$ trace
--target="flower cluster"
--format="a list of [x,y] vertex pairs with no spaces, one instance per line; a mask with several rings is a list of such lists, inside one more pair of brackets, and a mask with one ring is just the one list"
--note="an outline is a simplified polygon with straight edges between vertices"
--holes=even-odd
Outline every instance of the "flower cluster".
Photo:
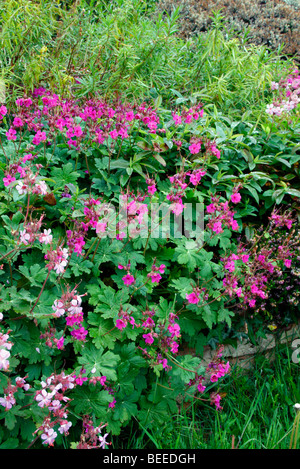
[[[10,330],[4,333],[0,331],[0,370],[2,369],[6,372],[9,368],[10,351],[12,347],[12,343],[9,339],[9,334]],[[0,314],[1,316],[0,320],[1,320],[3,316],[1,312]]]
[[[207,366],[204,374],[195,373],[195,376],[188,384],[189,387],[196,386],[197,391],[203,394],[207,388],[208,385],[212,383],[217,383],[219,379],[223,377],[230,372],[230,364],[221,359],[224,350],[224,346],[220,345],[216,351],[211,361]],[[210,403],[215,405],[217,410],[222,410],[220,403],[221,399],[221,395],[216,392],[210,392]]]
[[4,397],[0,397],[0,405],[4,407],[6,411],[10,409],[16,404],[16,400],[14,396],[14,394],[20,389],[24,389],[22,390],[26,391],[30,389],[30,385],[26,382],[25,378],[17,377],[15,379],[15,384],[13,385],[9,379],[7,387],[4,390]]
[[188,124],[192,123],[193,120],[197,121],[198,119],[203,117],[204,111],[200,108],[203,106],[202,103],[200,103],[187,109],[182,110],[180,114],[177,110],[176,110],[172,112],[172,117],[175,124],[177,126],[184,123],[184,124]]
[[279,116],[289,114],[292,110],[296,108],[300,102],[300,72],[297,68],[289,74],[287,78],[278,80],[280,82],[271,82],[271,89],[277,93],[277,99],[274,100],[272,104],[268,104],[266,108],[266,113],[272,116]]
[[[52,315],[54,318],[58,318],[64,316],[66,320],[66,325],[70,328],[71,332],[71,336],[76,340],[84,342],[88,333],[88,332],[82,325],[84,319],[82,307],[82,295],[77,294],[76,290],[69,291],[67,288],[67,291],[62,295],[60,299],[55,300],[52,308],[54,312]],[[56,346],[61,349],[64,344],[64,336],[61,336],[59,340],[56,342]]]
[[57,274],[61,274],[65,272],[65,269],[67,265],[67,260],[69,256],[69,252],[68,248],[64,248],[61,246],[59,246],[55,249],[51,249],[44,255],[45,259],[48,260],[48,264],[46,264],[46,267],[49,271],[54,269]]
[[[46,380],[41,382],[42,389],[35,392],[34,399],[39,407],[49,409],[49,414],[48,415],[34,433],[41,432],[41,438],[44,444],[52,447],[58,434],[57,431],[62,434],[67,435],[72,424],[68,419],[68,405],[70,398],[65,395],[67,391],[73,389],[76,385],[74,376],[71,374],[67,375],[63,372],[59,374],[52,373]],[[58,427],[56,432],[55,427]]]
[[94,449],[99,448],[104,449],[112,443],[107,442],[108,432],[102,435],[101,431],[108,425],[106,424],[101,424],[95,427],[93,422],[89,416],[83,416],[83,429],[80,437],[80,441],[76,447],[76,449]]
[[156,266],[155,261],[156,260],[154,260],[151,271],[147,276],[150,278],[151,278],[152,283],[159,283],[162,277],[160,274],[164,274],[166,266],[163,264],[159,265],[161,266]]
[[293,251],[290,248],[292,235],[286,236],[281,240],[281,244],[273,242],[278,236],[278,229],[283,228],[291,230],[293,221],[289,213],[281,215],[273,211],[266,232],[268,232],[267,237],[263,237],[264,233],[260,234],[247,248],[242,242],[237,246],[237,254],[233,253],[221,259],[223,263],[225,274],[223,280],[223,285],[225,289],[225,293],[231,298],[236,296],[242,301],[243,305],[252,308],[257,307],[257,300],[264,300],[268,298],[270,279],[281,271],[281,264],[287,268],[291,268]]
[[[169,177],[171,184],[171,188],[169,192],[166,197],[172,203],[171,207],[172,211],[176,216],[180,215],[183,211],[184,207],[183,199],[186,194],[186,190],[189,186],[190,183],[193,186],[197,186],[200,182],[202,178],[206,173],[206,170],[203,168],[199,168],[192,171],[181,171],[181,172]],[[186,179],[189,178],[189,180]]]
[[[209,220],[206,226],[215,233],[218,234],[223,232],[225,227],[231,229],[235,231],[239,230],[239,226],[236,220],[234,219],[235,211],[231,210],[228,201],[220,202],[220,196],[211,196],[211,203],[206,207],[206,211],[209,215]],[[235,198],[234,203],[240,200],[240,198]],[[233,195],[237,196],[238,192]]]

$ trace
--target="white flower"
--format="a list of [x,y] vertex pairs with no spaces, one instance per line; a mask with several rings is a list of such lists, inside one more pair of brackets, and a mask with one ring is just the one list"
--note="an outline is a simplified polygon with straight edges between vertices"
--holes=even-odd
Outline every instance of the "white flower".
[[54,441],[57,436],[57,433],[53,430],[55,429],[51,428],[44,431],[46,432],[42,434],[41,437],[44,441],[43,440],[43,444],[47,444],[52,445]]
[[28,245],[28,243],[30,240],[30,234],[25,231],[27,230],[22,230],[24,231],[20,231],[20,239],[21,243],[25,244],[23,245]]
[[43,181],[41,181],[35,184],[36,192],[40,194],[45,195],[47,194],[47,186],[45,182]]
[[43,235],[42,233],[38,240],[42,243],[46,244],[50,244],[52,242],[53,236],[51,234],[51,229],[46,230],[45,228]]
[[68,263],[64,260],[59,263],[55,264],[54,269],[55,270],[57,274],[63,273],[67,264]]
[[0,370],[3,369],[6,371],[9,367],[9,363],[8,359],[10,356],[10,352],[4,349],[0,349]]
[[56,316],[54,317],[59,317],[63,315],[64,315],[65,311],[64,307],[63,309],[64,304],[59,300],[55,300],[53,306],[52,304],[52,308],[55,312],[54,315]]
[[72,423],[66,420],[62,421],[61,420],[61,425],[58,429],[58,430],[61,434],[66,433],[67,433],[69,429],[72,425]]
[[49,399],[49,395],[45,389],[43,389],[35,398],[35,399],[38,403],[38,406],[41,407],[47,406],[51,403],[51,399]]
[[19,194],[22,195],[27,193],[28,191],[28,187],[21,181],[17,184],[16,188]]

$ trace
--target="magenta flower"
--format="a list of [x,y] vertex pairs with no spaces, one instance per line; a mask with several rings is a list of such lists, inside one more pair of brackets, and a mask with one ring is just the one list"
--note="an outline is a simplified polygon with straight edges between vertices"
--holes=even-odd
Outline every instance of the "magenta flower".
[[145,343],[151,345],[154,341],[154,339],[151,333],[147,333],[149,334],[143,334],[143,338],[145,339]]
[[192,154],[198,154],[201,148],[201,144],[200,142],[198,143],[194,143],[189,146],[189,149]]
[[194,292],[191,293],[186,295],[186,298],[190,304],[195,304],[199,303],[200,299],[198,295]]
[[239,203],[241,200],[241,194],[237,192],[231,195],[231,201],[234,203]]
[[15,141],[17,137],[16,136],[16,130],[11,128],[6,132],[6,136],[9,141],[10,140]]
[[108,407],[110,408],[114,408],[116,403],[116,402],[115,398],[111,403],[110,402]]
[[214,223],[213,227],[213,231],[217,233],[219,233],[223,232],[222,226],[222,222],[220,221],[218,221]]
[[154,183],[153,185],[149,186],[148,187],[148,192],[151,196],[152,195],[156,192],[156,188]]
[[75,329],[71,331],[71,335],[77,340],[81,341],[85,341],[86,336],[88,333],[88,331],[83,328],[85,327],[80,327],[79,329]]
[[10,175],[7,175],[7,176],[3,178],[3,182],[5,187],[9,186],[10,184],[16,180],[16,178]]
[[123,277],[122,280],[123,280],[125,285],[129,286],[135,282],[135,281],[134,277],[130,274],[129,273]]
[[126,329],[127,323],[125,320],[121,319],[117,319],[116,322],[116,326],[119,330],[123,330],[125,327]]

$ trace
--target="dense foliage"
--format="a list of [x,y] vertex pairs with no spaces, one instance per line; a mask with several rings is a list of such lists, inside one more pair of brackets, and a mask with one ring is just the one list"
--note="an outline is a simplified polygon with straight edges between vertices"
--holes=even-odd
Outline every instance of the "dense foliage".
[[[59,10],[56,5],[41,17],[22,7],[12,16],[7,5],[3,16],[9,38],[9,24],[28,18],[30,31],[27,47],[16,38],[18,47],[7,48],[7,66],[14,69],[6,100],[0,107],[1,129],[0,168],[3,174],[0,181],[0,278],[0,389],[1,447],[37,447],[50,446],[78,448],[107,447],[110,436],[117,435],[135,418],[146,431],[160,425],[184,403],[193,400],[207,401],[215,409],[222,410],[222,394],[219,387],[230,371],[230,363],[222,358],[223,345],[234,342],[244,334],[244,324],[254,318],[261,325],[291,323],[298,315],[299,237],[298,233],[299,189],[299,111],[300,71],[291,68],[269,86],[255,92],[265,98],[258,115],[238,118],[238,107],[230,115],[225,97],[213,106],[208,94],[182,91],[184,77],[179,66],[187,68],[188,46],[173,35],[176,15],[167,22],[150,23],[146,5],[128,1],[116,6],[87,6],[79,21],[73,14],[82,4]],[[36,77],[32,74],[33,58],[29,48],[35,49],[36,41],[48,43],[38,53]],[[168,58],[181,53],[185,56],[172,75],[168,75]],[[71,57],[59,51],[74,35],[78,38]],[[216,351],[211,363],[202,363],[203,348],[208,345]],[[149,46],[142,59],[134,48],[141,47],[138,36]],[[240,93],[253,107],[257,94]],[[201,54],[195,58],[193,73],[200,74]],[[54,29],[41,32],[42,22],[51,20]],[[284,315],[278,306],[280,302],[291,307]],[[36,2],[35,9],[45,7],[45,2]],[[143,33],[156,37],[154,44]],[[167,92],[177,75],[176,86]],[[106,26],[107,36],[98,32]],[[34,30],[31,20],[39,23]],[[156,65],[164,69],[162,76]]]

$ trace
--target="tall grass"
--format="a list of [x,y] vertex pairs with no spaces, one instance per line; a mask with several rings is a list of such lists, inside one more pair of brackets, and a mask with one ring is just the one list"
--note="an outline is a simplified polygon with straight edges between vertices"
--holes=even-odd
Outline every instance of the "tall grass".
[[279,449],[300,448],[300,434],[295,431],[299,423],[299,417],[293,433],[294,422],[297,414],[293,404],[300,402],[300,363],[293,363],[291,359],[291,351],[288,345],[275,347],[275,360],[270,362],[266,356],[262,355],[256,357],[252,368],[248,370],[235,366],[232,371],[231,376],[223,383],[221,392],[225,394],[223,410],[219,413],[209,405],[199,401],[190,405],[180,408],[177,415],[173,417],[155,432],[150,432],[146,429],[139,426],[138,421],[118,437],[114,437],[112,446],[121,449],[232,449]]

